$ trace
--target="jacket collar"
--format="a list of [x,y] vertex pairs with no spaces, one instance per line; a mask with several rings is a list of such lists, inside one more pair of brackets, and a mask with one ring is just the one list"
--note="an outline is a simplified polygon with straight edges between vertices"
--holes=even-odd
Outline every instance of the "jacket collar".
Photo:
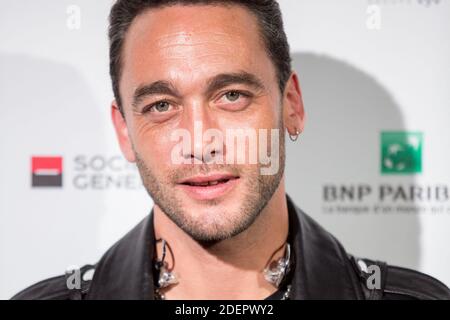
[[[311,299],[356,299],[357,295],[351,273],[350,264],[345,251],[337,240],[297,207],[287,195],[287,200],[289,216],[289,240],[293,249],[294,263],[291,275],[292,279],[291,298],[296,300]],[[87,299],[124,299],[139,300],[154,299],[154,293],[152,269],[152,263],[154,256],[154,244],[153,209],[150,214],[107,251],[97,265]]]
[[292,200],[287,196],[288,209],[289,215],[289,238],[293,248],[295,265],[292,280],[292,297],[294,300],[313,299],[355,299],[359,296],[355,283],[357,284],[353,277],[352,268],[346,253],[342,246],[334,237],[300,209],[296,207]]
[[152,212],[107,251],[96,266],[94,276],[88,293],[85,299],[108,300],[154,300],[154,294],[152,267],[151,263],[154,257],[154,245],[153,210]]

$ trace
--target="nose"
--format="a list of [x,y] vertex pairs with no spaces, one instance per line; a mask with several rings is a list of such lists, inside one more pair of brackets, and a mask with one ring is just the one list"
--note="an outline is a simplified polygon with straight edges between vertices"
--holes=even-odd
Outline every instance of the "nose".
[[224,139],[219,139],[218,136],[223,137],[223,134],[219,127],[217,117],[213,110],[208,105],[208,103],[199,99],[193,99],[185,106],[184,111],[185,109],[180,125],[189,132],[191,139],[191,150],[184,150],[182,156],[186,159],[190,159],[195,164],[207,164],[213,162],[218,156],[223,155],[224,149]]

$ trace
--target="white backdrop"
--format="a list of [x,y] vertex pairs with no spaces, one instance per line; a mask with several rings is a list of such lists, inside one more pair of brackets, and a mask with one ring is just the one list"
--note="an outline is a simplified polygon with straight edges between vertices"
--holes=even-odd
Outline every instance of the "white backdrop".
[[[288,191],[297,204],[335,234],[352,253],[428,272],[450,286],[450,200],[448,194],[450,187],[450,127],[448,123],[450,119],[450,0],[375,1],[357,0],[336,1],[330,0],[280,0],[296,71],[300,77],[307,116],[306,130],[296,144],[288,143],[287,168]],[[107,16],[112,1],[64,0],[0,0],[0,160],[0,299],[8,298],[22,288],[44,278],[61,274],[70,265],[96,262],[107,248],[149,212],[153,203],[142,188],[136,169],[121,157],[110,120],[109,107],[112,96],[108,71]],[[382,144],[388,144],[381,134],[394,131],[412,139],[418,131],[422,140],[414,155],[421,159],[422,165],[412,173],[397,172],[389,175],[382,171]],[[46,157],[57,157],[62,165],[49,173],[62,173],[62,186],[49,188],[32,186],[32,174],[47,173],[49,168],[42,164]],[[352,197],[341,190],[368,191],[362,198]],[[408,195],[411,189],[429,191],[413,198]],[[331,198],[333,189],[341,199]]]

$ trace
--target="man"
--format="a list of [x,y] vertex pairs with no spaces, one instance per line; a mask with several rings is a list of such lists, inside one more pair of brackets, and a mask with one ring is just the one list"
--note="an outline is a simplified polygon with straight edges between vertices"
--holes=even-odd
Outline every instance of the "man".
[[285,150],[284,132],[294,141],[304,129],[305,117],[298,77],[291,69],[288,45],[278,5],[274,0],[226,1],[117,0],[110,14],[110,70],[115,98],[111,108],[113,121],[121,149],[127,160],[136,163],[145,186],[155,205],[150,215],[111,248],[95,266],[84,266],[80,272],[81,283],[71,282],[76,273],[43,281],[16,295],[16,299],[422,299],[450,299],[450,292],[444,284],[420,273],[348,255],[339,242],[299,209],[286,194],[284,178]]

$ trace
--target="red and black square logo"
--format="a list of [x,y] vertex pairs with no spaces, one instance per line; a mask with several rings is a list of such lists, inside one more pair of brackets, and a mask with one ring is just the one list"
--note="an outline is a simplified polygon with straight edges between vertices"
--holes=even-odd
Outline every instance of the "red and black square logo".
[[31,161],[32,173],[32,187],[62,187],[62,157],[32,157]]

